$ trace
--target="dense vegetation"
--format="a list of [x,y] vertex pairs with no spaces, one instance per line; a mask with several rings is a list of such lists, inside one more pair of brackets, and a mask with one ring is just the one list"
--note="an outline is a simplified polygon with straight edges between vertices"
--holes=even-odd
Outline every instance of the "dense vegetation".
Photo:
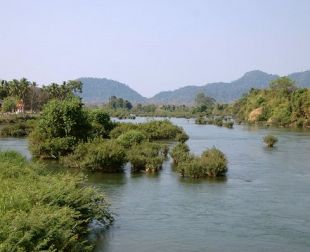
[[88,142],[78,144],[73,153],[63,158],[63,162],[65,166],[69,167],[78,168],[84,170],[92,171],[111,172],[118,172],[122,171],[124,165],[127,161],[124,147],[123,147],[114,140],[105,140],[101,138],[97,138]]
[[63,100],[69,97],[73,97],[75,93],[82,92],[82,83],[79,81],[72,81],[64,82],[61,84],[53,83],[47,86],[39,87],[37,83],[28,81],[25,77],[19,80],[14,79],[10,81],[1,80],[0,85],[0,100],[3,100],[1,111],[4,112],[14,112],[17,108],[16,106],[19,100],[24,102],[25,110],[33,112],[37,112],[41,110],[44,105],[50,100],[55,99]]
[[40,117],[30,135],[30,149],[35,157],[61,159],[64,164],[69,167],[78,168],[83,170],[109,172],[118,172],[122,171],[124,165],[129,161],[133,171],[158,171],[161,167],[164,160],[168,152],[167,147],[164,143],[154,143],[163,140],[185,142],[188,138],[187,134],[179,127],[167,120],[155,121],[151,121],[139,124],[123,123],[112,123],[109,116],[101,110],[85,110],[79,98],[70,98],[62,101],[56,100],[50,101],[44,108]]
[[227,159],[225,155],[219,150],[214,147],[203,152],[201,156],[196,156],[190,153],[188,146],[185,144],[178,144],[171,150],[171,156],[173,159],[176,170],[184,177],[198,178],[209,177],[216,177],[225,175],[227,171]]
[[0,136],[7,137],[11,136],[12,137],[23,137],[28,136],[33,129],[35,124],[35,121],[33,120],[27,120],[29,121],[12,124],[7,125],[1,128],[0,132]]
[[296,87],[294,81],[286,77],[282,77],[271,82],[269,88],[261,90],[253,89],[246,95],[233,105],[234,112],[240,120],[253,123],[260,122],[279,126],[290,127],[296,126],[297,127],[310,127],[310,89],[305,88],[301,89]]
[[44,108],[35,128],[30,136],[30,149],[35,156],[46,158],[58,158],[71,152],[72,152],[76,144],[80,141],[87,140],[88,134],[90,133],[91,125],[87,113],[83,110],[81,101],[77,98],[70,98],[64,101],[54,100],[50,101]]
[[0,152],[0,238],[0,251],[86,251],[91,250],[91,244],[87,239],[90,231],[89,226],[93,221],[97,221],[105,226],[110,224],[113,220],[108,208],[106,201],[103,195],[93,188],[85,187],[85,180],[83,177],[61,172],[53,174],[49,173],[46,168],[39,164],[27,161],[21,155],[14,152]]

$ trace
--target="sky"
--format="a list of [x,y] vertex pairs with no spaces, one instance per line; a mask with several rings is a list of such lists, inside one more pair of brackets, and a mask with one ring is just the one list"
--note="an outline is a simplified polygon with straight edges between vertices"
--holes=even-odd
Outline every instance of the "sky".
[[9,79],[25,77],[32,81],[44,84],[83,77],[104,77],[125,83],[148,98],[161,90],[171,90],[187,85],[202,85],[212,82],[236,80],[246,72],[257,69],[270,73],[284,75],[294,72],[310,70],[310,0],[167,0],[105,0],[0,0],[0,79]]

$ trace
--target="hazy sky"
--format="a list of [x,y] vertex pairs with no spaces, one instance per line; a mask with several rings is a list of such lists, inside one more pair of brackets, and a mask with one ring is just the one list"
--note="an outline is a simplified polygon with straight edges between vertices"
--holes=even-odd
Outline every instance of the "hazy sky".
[[84,0],[0,0],[0,78],[7,79],[24,77],[43,83],[57,82],[80,77],[105,77],[124,82],[146,96],[150,96],[161,90],[170,90],[186,85],[202,85],[209,82],[234,80],[249,70],[259,69],[268,72],[282,75],[310,69],[310,0],[304,0],[186,0],[155,0],[151,1],[145,0],[138,1],[132,0],[121,1],[115,0],[106,1]]

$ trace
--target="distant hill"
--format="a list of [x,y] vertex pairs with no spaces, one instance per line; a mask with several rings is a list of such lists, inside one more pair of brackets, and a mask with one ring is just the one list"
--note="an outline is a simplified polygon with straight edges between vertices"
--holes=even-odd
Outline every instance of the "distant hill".
[[137,92],[125,84],[112,80],[104,78],[78,78],[83,83],[83,87],[82,98],[85,103],[95,104],[96,103],[102,103],[107,102],[110,97],[113,96],[121,97],[134,103],[145,102],[146,98],[141,95]]
[[[157,94],[153,97],[148,100],[148,102],[153,103],[165,104],[169,103],[178,104],[188,104],[193,103],[195,97],[197,93],[202,92],[209,96],[213,97],[218,101],[227,103],[236,100],[241,97],[244,93],[248,92],[252,88],[256,88],[260,89],[269,87],[269,82],[279,77],[278,75],[268,74],[264,72],[258,70],[254,70],[246,73],[240,78],[236,80],[229,83],[220,82],[207,84],[203,86],[188,86],[177,89],[173,91],[167,91],[161,92]],[[310,87],[310,71],[304,71],[306,72],[301,72],[290,74],[289,77],[296,81],[297,86],[302,87]]]
[[[171,91],[163,91],[148,99],[144,97],[126,85],[119,82],[103,78],[79,78],[84,83],[82,97],[85,103],[102,103],[108,101],[109,97],[113,95],[126,99],[134,103],[174,104],[192,104],[198,92],[202,92],[214,98],[219,102],[223,102],[228,103],[238,99],[245,93],[246,93],[252,88],[256,88],[260,89],[268,87],[270,82],[271,81],[279,77],[278,75],[269,74],[258,70],[254,70],[246,73],[240,78],[234,81],[227,83],[221,82],[208,84],[201,86],[187,86]],[[299,72],[288,75],[291,79],[296,81],[297,86],[310,88],[310,71],[303,72]]]

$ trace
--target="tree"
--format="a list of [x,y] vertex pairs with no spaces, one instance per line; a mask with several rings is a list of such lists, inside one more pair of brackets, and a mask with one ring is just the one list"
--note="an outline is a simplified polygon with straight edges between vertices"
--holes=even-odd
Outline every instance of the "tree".
[[0,99],[4,99],[5,97],[9,96],[9,85],[7,81],[3,80],[1,80],[0,85]]
[[129,110],[132,109],[133,106],[132,105],[128,100],[124,100],[123,98],[117,98],[116,96],[112,96],[109,98],[108,107],[109,107],[113,109],[125,109]]
[[211,97],[206,96],[204,93],[198,93],[195,98],[195,102],[198,110],[200,112],[204,112],[204,111],[212,109],[215,103],[215,99]]
[[270,89],[278,91],[284,91],[290,93],[297,89],[295,82],[288,77],[281,77],[277,79],[270,82]]
[[63,155],[65,155],[73,151],[75,145],[80,141],[86,140],[90,132],[91,126],[88,119],[87,113],[83,110],[81,100],[75,97],[72,97],[63,101],[55,100],[50,101],[44,108],[41,116],[35,128],[30,136],[30,148],[34,155],[46,158],[58,158]]
[[23,78],[19,80],[13,79],[13,80],[9,82],[9,94],[10,96],[14,96],[18,98],[18,99],[22,99],[24,100],[26,96],[30,86],[30,82],[25,78]]
[[67,82],[62,82],[64,83],[60,85],[56,83],[53,83],[48,86],[43,86],[43,90],[47,92],[48,94],[49,99],[55,99],[64,100],[67,98],[75,96],[76,93],[81,93],[82,91],[82,87],[83,85],[81,81],[75,80],[71,80]]
[[11,112],[15,111],[16,107],[17,101],[15,97],[8,97],[4,98],[2,107],[2,111],[5,112]]

